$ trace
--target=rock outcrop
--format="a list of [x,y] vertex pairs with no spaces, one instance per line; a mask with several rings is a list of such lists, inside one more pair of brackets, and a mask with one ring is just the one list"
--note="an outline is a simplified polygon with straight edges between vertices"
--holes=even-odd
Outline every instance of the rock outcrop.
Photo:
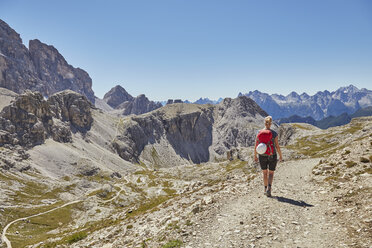
[[49,105],[54,117],[61,120],[65,122],[70,122],[73,127],[81,131],[89,130],[93,122],[93,119],[91,113],[92,104],[82,95],[76,93],[70,90],[66,90],[55,94],[50,97],[47,101]]
[[8,106],[11,102],[11,101],[15,99],[15,98],[18,94],[10,90],[4,88],[0,88],[0,111],[6,106]]
[[161,103],[157,103],[149,100],[146,96],[142,94],[136,97],[131,96],[124,88],[119,85],[117,85],[104,95],[104,101],[110,106],[115,109],[122,110],[121,113],[123,115],[128,115],[135,114],[137,115],[149,112],[156,109],[162,107]]
[[79,68],[75,68],[68,64],[61,54],[53,46],[49,46],[37,40],[30,40],[28,49],[24,46],[19,34],[10,27],[4,21],[0,20],[0,87],[6,88],[17,93],[22,93],[28,90],[41,92],[42,95],[48,97],[57,92],[67,89],[83,94],[94,104],[94,93],[92,89],[92,81],[87,72]]
[[123,124],[123,132],[114,139],[112,145],[119,155],[124,159],[133,162],[147,161],[153,164],[161,166],[171,166],[172,164],[191,163],[200,163],[226,157],[226,152],[237,147],[244,147],[253,145],[257,131],[262,127],[264,118],[267,114],[252,100],[246,97],[241,97],[234,99],[227,98],[218,105],[204,105],[177,103],[167,105],[159,109],[146,114],[129,118]]
[[41,144],[45,141],[45,139],[50,137],[59,142],[71,142],[71,128],[83,132],[89,130],[93,121],[90,110],[91,104],[84,96],[72,91],[64,91],[51,96],[48,100],[45,100],[41,93],[37,92],[26,91],[24,94],[19,95],[11,105],[4,107],[0,114],[0,144],[3,145],[7,144],[12,146],[19,145],[26,147],[30,147]]

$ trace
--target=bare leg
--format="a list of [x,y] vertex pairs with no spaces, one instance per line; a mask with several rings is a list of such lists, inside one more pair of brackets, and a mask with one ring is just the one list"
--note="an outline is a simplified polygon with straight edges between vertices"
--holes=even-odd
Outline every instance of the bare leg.
[[273,181],[274,171],[269,170],[268,174],[269,172],[268,179],[268,185],[271,187]]
[[263,178],[265,189],[267,188],[268,184],[268,171],[270,170],[262,170],[263,172]]

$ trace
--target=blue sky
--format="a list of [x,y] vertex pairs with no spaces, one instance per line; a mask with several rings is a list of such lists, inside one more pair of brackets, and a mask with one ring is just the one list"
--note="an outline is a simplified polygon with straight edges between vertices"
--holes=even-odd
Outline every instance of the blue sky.
[[359,88],[372,89],[372,0],[314,0],[310,1],[294,0],[259,0],[255,1],[241,0],[151,0],[115,1],[83,0],[77,1],[21,0],[0,0],[0,17],[21,35],[24,43],[28,47],[28,40],[36,38],[43,42],[55,46],[71,65],[85,69],[93,79],[93,89],[98,97],[102,97],[112,87],[120,83],[133,96],[143,93],[153,100],[164,100],[171,98],[195,100],[201,97],[216,99],[220,97],[236,97],[239,92],[247,92],[255,89],[269,93],[278,93],[286,95],[292,91],[305,92],[312,94],[326,89],[331,91],[343,86],[353,84]]

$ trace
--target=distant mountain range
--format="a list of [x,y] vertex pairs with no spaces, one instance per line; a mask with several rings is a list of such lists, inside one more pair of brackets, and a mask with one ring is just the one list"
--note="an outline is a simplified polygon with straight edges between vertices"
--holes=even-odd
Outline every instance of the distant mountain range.
[[293,115],[297,115],[301,117],[305,117],[310,116],[316,120],[320,120],[329,116],[337,116],[343,113],[351,114],[361,108],[372,106],[372,91],[364,88],[360,89],[350,84],[349,86],[340,88],[334,92],[330,92],[326,90],[317,92],[315,95],[311,96],[305,93],[300,95],[296,92],[292,92],[286,96],[275,94],[270,95],[256,90],[245,94],[239,93],[239,96],[244,95],[249,97],[255,101],[258,105],[276,119],[289,117]]
[[194,102],[196,104],[217,104],[221,102],[222,100],[223,102],[223,98],[219,98],[218,100],[211,100],[208,98],[201,98]]
[[326,129],[330,127],[339,126],[347,124],[351,121],[352,118],[360,117],[365,116],[372,116],[372,106],[367,107],[359,109],[354,113],[353,114],[343,113],[341,115],[335,116],[330,116],[318,121],[311,117],[301,117],[297,115],[293,115],[293,116],[286,118],[282,118],[275,121],[279,124],[286,123],[307,123],[318,127],[322,129]]
[[[212,100],[208,98],[202,98],[202,97],[197,100],[193,102],[192,102],[188,100],[183,101],[181,102],[186,103],[203,104],[218,104],[223,101],[223,98],[219,98],[218,100]],[[169,104],[169,100],[167,101],[162,101],[160,102],[163,106],[167,104],[168,102]]]
[[[79,68],[75,68],[67,62],[57,49],[38,40],[30,40],[28,48],[23,44],[19,34],[6,23],[0,19],[0,86],[20,94],[27,90],[38,91],[47,98],[57,92],[69,89],[84,95],[92,102],[106,110],[121,110],[124,115],[145,113],[160,107],[168,102],[153,102],[143,95],[132,97],[122,88],[114,87],[103,100],[95,97],[92,87],[92,80],[87,72]],[[245,94],[239,93],[239,96],[248,96],[275,119],[285,118],[295,115],[302,117],[309,116],[318,121],[328,116],[338,116],[344,113],[351,114],[361,108],[372,106],[372,90],[360,89],[352,85],[330,92],[326,90],[311,96],[305,93],[300,95],[293,91],[287,96],[276,94],[271,95],[255,90]],[[201,98],[193,103],[202,104],[219,104],[223,99],[213,100],[206,98]],[[177,99],[168,103],[183,102]],[[192,103],[186,99],[185,103]]]

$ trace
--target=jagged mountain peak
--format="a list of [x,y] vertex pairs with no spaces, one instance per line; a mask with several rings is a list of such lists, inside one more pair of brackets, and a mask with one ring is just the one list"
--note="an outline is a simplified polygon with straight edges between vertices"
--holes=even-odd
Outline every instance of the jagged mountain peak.
[[117,108],[118,106],[124,102],[129,101],[133,101],[134,99],[134,97],[129,94],[122,86],[118,85],[116,85],[105,94],[103,100],[113,108]]
[[19,34],[7,24],[7,23],[0,19],[0,32],[1,36],[0,37],[4,39],[15,41],[19,42],[17,43],[22,43],[22,40]]
[[198,104],[217,104],[223,100],[224,99],[220,98],[217,100],[212,100],[208,98],[203,98],[201,97],[193,103]]
[[28,90],[35,91],[39,91],[43,96],[48,97],[60,91],[69,89],[84,95],[94,104],[95,99],[92,88],[92,80],[87,72],[79,68],[75,68],[68,63],[55,47],[46,44],[36,39],[29,41],[29,49],[23,44],[19,34],[8,25],[4,21],[0,20],[0,76],[0,87],[6,88],[17,93],[22,93]]
[[313,117],[315,120],[319,120],[331,115],[338,115],[344,112],[351,114],[358,109],[372,105],[372,91],[365,89],[360,90],[356,87],[352,85],[342,87],[333,92],[327,90],[319,91],[315,94],[311,96],[305,93],[299,95],[294,91],[289,94],[285,97],[278,94],[272,94],[262,93],[256,90],[255,91],[251,91],[245,95],[251,98],[259,104],[262,108],[276,119],[289,117],[296,114],[302,117],[309,116]]
[[294,91],[293,91],[286,96],[288,97],[299,97],[298,93],[297,93]]
[[351,84],[349,86],[341,87],[337,90],[335,92],[351,93],[354,93],[360,90],[355,86]]
[[137,114],[141,114],[146,113],[161,107],[163,104],[151,101],[143,94],[141,94],[136,97],[134,97],[127,92],[122,86],[117,85],[104,95],[103,101],[107,103],[108,105],[114,109],[120,110],[120,114],[124,115]]

